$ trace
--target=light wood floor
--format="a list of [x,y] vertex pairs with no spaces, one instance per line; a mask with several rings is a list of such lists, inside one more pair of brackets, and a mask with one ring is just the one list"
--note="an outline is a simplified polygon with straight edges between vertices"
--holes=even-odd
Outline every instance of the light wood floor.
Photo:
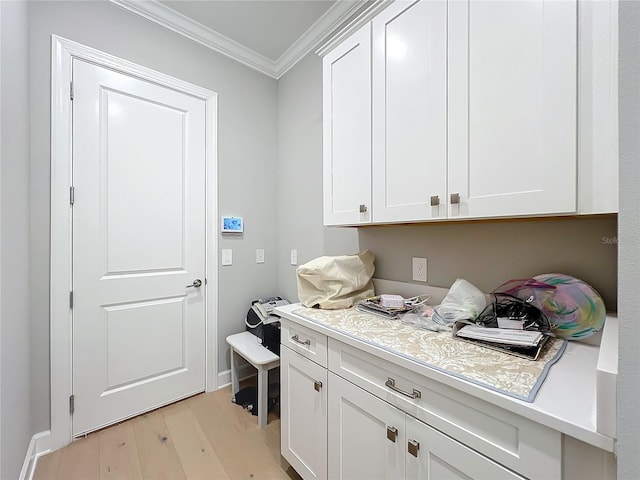
[[277,408],[270,413],[267,428],[257,428],[257,417],[231,402],[231,389],[228,387],[212,393],[204,393],[89,435],[39,459],[34,476],[36,480],[47,479],[81,480],[107,479],[300,479],[297,474],[280,455],[280,420]]

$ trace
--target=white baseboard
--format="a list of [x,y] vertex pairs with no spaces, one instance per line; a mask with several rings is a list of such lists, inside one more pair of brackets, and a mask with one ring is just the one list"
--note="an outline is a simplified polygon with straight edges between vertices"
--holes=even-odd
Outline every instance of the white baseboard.
[[19,480],[31,480],[34,474],[38,458],[50,452],[51,448],[51,434],[50,429],[36,434],[32,437],[28,447],[22,469],[20,473]]
[[231,384],[231,373],[230,369],[226,370],[218,373],[218,379],[217,386],[218,384],[218,389],[221,389]]
[[[246,379],[257,375],[257,371],[250,363],[245,363],[240,366],[239,376],[239,380],[241,381]],[[229,386],[231,383],[231,369],[219,372],[218,377],[218,389],[220,389]]]

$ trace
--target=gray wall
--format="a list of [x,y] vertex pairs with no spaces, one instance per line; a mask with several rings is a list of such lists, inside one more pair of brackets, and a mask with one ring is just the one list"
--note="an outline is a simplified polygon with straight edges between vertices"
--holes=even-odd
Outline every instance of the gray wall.
[[320,256],[356,253],[358,249],[357,228],[323,228],[322,210],[322,59],[313,53],[307,56],[279,80],[278,87],[278,186],[277,190],[278,204],[278,291],[291,302],[298,301],[295,268],[290,263],[290,249],[298,251],[298,265]]
[[427,257],[428,284],[448,288],[459,277],[465,278],[483,291],[490,292],[508,279],[529,277],[542,273],[565,273],[581,279],[592,285],[602,296],[608,310],[616,311],[617,263],[617,228],[615,215],[606,217],[549,219],[537,220],[456,222],[407,226],[385,226],[360,228],[360,248],[371,250],[376,256],[376,277],[411,282],[411,257]]
[[[33,432],[49,429],[49,282],[50,104],[50,36],[55,34],[209,89],[218,93],[218,161],[220,214],[244,216],[246,233],[240,238],[220,238],[219,248],[233,248],[234,265],[219,268],[219,370],[229,369],[225,336],[244,329],[244,316],[252,298],[266,293],[265,286],[275,282],[276,220],[276,197],[274,190],[276,179],[277,132],[276,104],[277,82],[226,57],[107,2],[29,2],[30,21],[31,87],[31,223],[31,328]],[[266,262],[260,266],[255,263],[255,248],[265,248]],[[28,190],[29,185],[23,181],[17,188]]]
[[640,382],[639,378],[640,366],[640,259],[640,3],[634,0],[620,2],[620,20],[619,39],[620,47],[619,64],[620,68],[619,85],[620,166],[619,263],[619,312],[620,324],[619,341],[618,412],[617,424],[618,438],[617,448],[618,462],[618,478],[623,479],[637,478],[640,467]]
[[28,72],[26,60],[28,52],[27,4],[20,2],[0,2],[0,30],[1,34],[0,71],[1,98],[0,139],[1,144],[0,185],[0,246],[0,378],[2,382],[0,393],[0,478],[9,479],[18,477],[31,436],[34,432],[30,413],[30,376],[29,371],[31,347],[29,337],[29,287],[28,283],[29,261],[28,249],[29,239],[29,157]]

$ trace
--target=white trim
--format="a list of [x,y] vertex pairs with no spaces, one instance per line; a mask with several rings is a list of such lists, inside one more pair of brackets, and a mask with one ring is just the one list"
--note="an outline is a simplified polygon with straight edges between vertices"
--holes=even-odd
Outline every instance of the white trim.
[[51,121],[51,256],[50,289],[51,406],[51,448],[55,450],[71,442],[72,438],[71,418],[68,413],[68,399],[72,391],[72,368],[71,355],[72,347],[69,296],[71,285],[71,209],[68,196],[72,178],[71,161],[71,112],[69,96],[69,89],[72,76],[72,60],[76,58],[93,63],[183,92],[206,101],[206,135],[205,144],[207,160],[206,183],[206,214],[207,222],[206,245],[206,266],[207,282],[205,306],[206,314],[206,391],[217,389],[217,296],[218,288],[217,259],[217,94],[208,90],[52,34]]
[[19,480],[30,480],[33,478],[39,457],[45,455],[51,451],[51,432],[48,430],[33,435],[30,441],[19,477]]
[[[240,364],[238,377],[240,381],[253,377],[257,377],[257,369],[249,363],[245,361],[245,363]],[[220,389],[231,385],[231,369],[226,370],[218,373],[217,380],[218,380],[217,389]],[[232,392],[232,395],[236,393],[237,392]]]
[[353,14],[366,4],[366,0],[360,0],[352,2],[339,0],[279,57],[274,66],[275,78],[279,79],[286,72],[305,56],[323,42],[345,21]]
[[363,10],[343,28],[331,36],[326,38],[323,42],[319,42],[319,46],[315,53],[320,56],[324,56],[348,37],[355,32],[366,23],[373,19],[373,17],[397,0],[372,0],[368,5],[366,9]]
[[366,4],[367,0],[348,1],[339,0],[294,43],[278,60],[274,61],[215,31],[155,0],[146,1],[126,0],[109,0],[114,4],[220,53],[262,73],[273,78],[278,79],[298,62],[302,58],[311,51],[362,6]]

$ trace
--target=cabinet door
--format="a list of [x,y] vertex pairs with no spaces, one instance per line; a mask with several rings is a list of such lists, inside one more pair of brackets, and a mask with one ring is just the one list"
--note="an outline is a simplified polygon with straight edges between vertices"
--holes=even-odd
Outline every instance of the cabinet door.
[[374,18],[373,29],[373,222],[419,221],[446,217],[447,119],[447,2],[442,0],[416,2],[396,2]]
[[323,58],[323,179],[324,225],[336,225],[369,223],[371,206],[371,51],[370,26],[368,23]]
[[407,442],[406,455],[406,478],[417,478],[430,480],[453,479],[490,479],[494,480],[507,479],[523,479],[520,476],[449,437],[408,415],[406,421]]
[[576,211],[577,73],[577,1],[534,0],[478,1],[450,1],[448,23],[449,29],[448,126],[449,194],[452,201],[449,217],[490,217],[568,213]]
[[331,479],[369,479],[383,478],[387,479],[404,478],[405,414],[401,411],[329,371],[328,474]]
[[281,454],[304,479],[318,479],[327,478],[327,370],[282,345],[281,352]]

